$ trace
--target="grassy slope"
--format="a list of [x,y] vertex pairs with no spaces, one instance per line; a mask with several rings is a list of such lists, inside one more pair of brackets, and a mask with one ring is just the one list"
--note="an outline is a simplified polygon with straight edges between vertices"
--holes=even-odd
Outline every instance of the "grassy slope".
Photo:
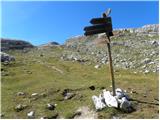
[[[56,49],[51,49],[52,54],[41,57],[38,57],[40,53],[34,52],[23,54],[19,52],[13,53],[16,57],[16,61],[8,66],[1,66],[4,70],[8,71],[9,75],[7,76],[2,76],[2,82],[1,80],[2,90],[2,113],[4,113],[6,118],[26,118],[26,114],[31,110],[35,110],[36,114],[36,119],[47,115],[51,115],[57,111],[61,117],[66,118],[70,118],[76,109],[81,106],[89,106],[92,110],[94,107],[91,98],[92,95],[98,95],[102,91],[101,88],[104,87],[110,90],[111,80],[110,80],[108,67],[106,64],[99,69],[95,69],[93,64],[89,65],[84,65],[76,62],[66,61],[62,61],[56,58],[53,53],[62,50]],[[117,87],[125,89],[130,93],[130,88],[136,90],[138,94],[128,94],[133,98],[139,100],[149,102],[146,104],[142,103],[138,103],[137,108],[135,112],[129,114],[125,114],[114,109],[106,109],[98,113],[101,118],[109,118],[113,115],[121,116],[124,118],[158,118],[158,106],[153,105],[148,103],[155,102],[154,98],[158,98],[158,74],[152,73],[145,75],[140,73],[134,74],[133,71],[125,70],[116,70],[115,74],[116,86]],[[77,94],[73,99],[69,100],[61,101],[63,98],[61,94],[64,89],[68,88],[71,89]],[[50,102],[58,104],[54,112],[45,109],[45,105]],[[20,112],[15,112],[14,107],[20,103],[28,105],[26,109]],[[35,101],[29,96],[34,92],[47,94],[47,97],[38,97]],[[17,97],[15,94],[20,91],[27,93],[27,97]],[[53,66],[63,71],[63,74],[50,67]],[[93,91],[87,88],[92,85],[93,85],[97,88]],[[147,97],[143,97],[143,94],[147,94]],[[26,73],[31,70],[32,74]]]

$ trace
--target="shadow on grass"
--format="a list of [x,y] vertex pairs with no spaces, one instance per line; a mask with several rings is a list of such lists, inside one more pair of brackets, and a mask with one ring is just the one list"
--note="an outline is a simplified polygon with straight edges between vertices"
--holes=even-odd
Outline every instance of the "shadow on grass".
[[135,101],[139,103],[147,104],[154,105],[158,105],[159,107],[159,103],[148,102],[139,100],[134,99],[130,99],[131,101]]

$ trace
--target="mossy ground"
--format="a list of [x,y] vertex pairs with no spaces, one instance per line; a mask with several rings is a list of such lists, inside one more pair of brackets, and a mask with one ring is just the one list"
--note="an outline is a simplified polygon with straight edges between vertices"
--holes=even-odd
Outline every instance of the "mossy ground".
[[[95,109],[92,101],[91,96],[98,95],[102,92],[102,88],[106,88],[108,90],[112,91],[110,76],[109,72],[108,65],[103,65],[101,68],[97,69],[94,68],[94,63],[89,65],[76,62],[68,61],[63,61],[56,57],[54,53],[61,51],[60,47],[57,49],[50,49],[50,52],[46,52],[43,57],[39,55],[41,53],[34,50],[27,53],[23,53],[19,51],[13,51],[9,53],[16,57],[16,61],[8,65],[2,65],[0,69],[9,74],[1,77],[1,110],[4,114],[4,118],[27,118],[27,112],[34,110],[35,112],[35,117],[39,118],[43,116],[51,116],[56,113],[58,113],[60,118],[70,118],[77,109],[82,106],[87,106],[91,109]],[[100,119],[101,118],[112,118],[112,116],[117,116],[121,118],[158,118],[159,110],[159,106],[151,103],[158,103],[154,98],[158,98],[158,73],[151,73],[147,74],[137,73],[135,74],[132,70],[128,70],[116,69],[115,75],[115,79],[116,87],[121,88],[127,91],[130,97],[136,100],[142,102],[137,102],[136,111],[129,113],[124,113],[120,111],[113,108],[107,108],[101,111],[97,112]],[[63,100],[63,96],[61,94],[64,89],[70,89],[77,94],[76,96],[69,100]],[[28,107],[20,112],[15,112],[14,107],[19,103],[28,105]],[[52,111],[46,109],[46,103],[57,103],[56,110]],[[30,98],[31,94],[36,92],[40,94],[36,99]],[[16,93],[20,91],[25,92],[27,96],[16,96]],[[91,91],[88,87],[93,85],[96,89]],[[64,72],[62,73],[54,69],[52,69],[52,66]],[[130,93],[131,89],[135,89],[136,93]],[[43,92],[47,96],[40,96]]]

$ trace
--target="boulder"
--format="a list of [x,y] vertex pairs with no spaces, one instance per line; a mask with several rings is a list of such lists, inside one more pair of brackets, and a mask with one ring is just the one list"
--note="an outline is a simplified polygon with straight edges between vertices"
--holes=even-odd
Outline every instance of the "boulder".
[[103,99],[103,98],[101,94],[100,93],[99,97],[95,96],[96,95],[92,96],[92,100],[95,106],[96,110],[100,110],[106,107],[106,105],[103,101],[102,103]]
[[131,106],[131,102],[129,101],[124,97],[123,97],[120,105],[120,109],[124,111],[124,112],[128,112],[127,113],[132,111]]
[[1,58],[1,62],[8,62],[15,61],[15,58],[12,56],[6,53],[2,52],[0,52]]

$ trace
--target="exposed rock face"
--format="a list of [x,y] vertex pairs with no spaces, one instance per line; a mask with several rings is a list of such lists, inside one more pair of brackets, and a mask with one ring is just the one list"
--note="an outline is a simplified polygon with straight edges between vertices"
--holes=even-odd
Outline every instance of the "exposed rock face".
[[141,28],[139,28],[135,29],[135,32],[140,33],[157,33],[158,35],[159,29],[159,25],[155,24],[151,25],[146,25]]
[[1,51],[7,50],[18,49],[31,48],[35,47],[34,46],[28,42],[21,40],[17,40],[9,39],[1,38]]
[[[131,69],[135,69],[140,71],[143,72],[147,71],[152,72],[158,72],[159,68],[158,64],[159,58],[158,60],[159,50],[158,51],[159,43],[159,27],[158,23],[153,25],[146,25],[140,28],[139,28],[118,29],[113,31],[114,36],[111,37],[111,42],[112,56],[114,67],[120,68]],[[91,36],[83,36],[73,37],[67,40],[64,46],[65,46],[66,51],[62,54],[61,58],[63,58],[63,60],[74,60],[67,57],[72,55],[73,58],[79,58],[84,59],[88,61],[92,61],[92,63],[99,64],[108,64],[108,53],[106,45],[106,37],[104,33],[100,34],[99,34]],[[145,59],[150,59],[148,60],[144,62]]]

